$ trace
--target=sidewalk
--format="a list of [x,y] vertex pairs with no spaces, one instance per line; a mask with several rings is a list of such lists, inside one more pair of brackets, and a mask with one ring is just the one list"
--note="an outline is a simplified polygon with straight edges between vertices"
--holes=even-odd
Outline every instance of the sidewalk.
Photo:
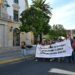
[[34,58],[34,54],[29,54],[28,55],[28,51],[30,53],[31,51],[32,50],[27,50],[27,54],[25,55],[23,54],[21,50],[8,50],[6,51],[0,51],[0,64],[5,64],[9,63],[18,62],[24,60],[30,59]]
[[2,64],[6,64],[10,63],[24,61],[22,60],[34,59],[34,56],[32,55],[28,55],[26,56],[14,58],[6,58],[5,60],[1,59],[3,60],[0,60],[0,66]]

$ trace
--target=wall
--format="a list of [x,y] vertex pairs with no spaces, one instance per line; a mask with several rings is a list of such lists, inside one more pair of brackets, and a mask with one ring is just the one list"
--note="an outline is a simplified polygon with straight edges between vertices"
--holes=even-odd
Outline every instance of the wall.
[[26,39],[25,37],[26,41],[26,45],[30,45],[34,44],[34,37],[33,32],[30,32],[26,33]]
[[[14,0],[7,0],[9,5],[11,6],[7,8],[7,11],[10,16],[12,16],[13,19],[13,9],[14,9],[13,5],[15,5]],[[25,8],[26,6],[25,5],[25,1],[23,0],[19,0],[19,17],[22,12],[23,11],[27,8]],[[15,6],[15,8],[16,8],[16,7]]]
[[8,29],[7,22],[2,20],[0,20],[0,47],[8,47]]
[[[12,22],[8,22],[8,46],[11,47],[13,46],[13,29],[14,23]],[[11,28],[12,26],[12,30]]]
[[25,42],[26,41],[25,37],[26,39],[26,33],[25,32],[21,32],[20,35],[20,44],[21,46],[22,42]]
[[[12,21],[5,20],[1,20],[0,18],[0,47],[13,47],[13,29],[18,28],[19,30],[19,26],[22,24],[19,22],[15,22],[11,20]],[[27,34],[23,32],[20,34],[20,46],[22,41],[28,42],[27,39],[28,38],[29,39],[31,44],[34,42],[34,37],[32,32],[27,33]],[[13,1],[15,0],[7,0],[7,1],[10,6],[10,7],[7,8],[7,12],[9,16],[10,15],[12,18],[13,20],[13,10],[17,8],[14,8],[13,5],[14,4]],[[21,13],[21,12],[27,8],[26,3],[25,5],[25,0],[19,0],[19,3],[18,7],[20,7],[16,10],[19,10],[19,18]],[[10,29],[12,26],[12,31],[10,31]]]

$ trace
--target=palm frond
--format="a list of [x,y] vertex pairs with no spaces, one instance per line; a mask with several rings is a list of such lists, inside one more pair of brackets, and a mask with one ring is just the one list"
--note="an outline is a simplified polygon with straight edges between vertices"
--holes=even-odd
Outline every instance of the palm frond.
[[33,5],[32,6],[39,8],[46,13],[52,15],[51,10],[52,8],[47,4],[45,4],[46,0],[32,0]]

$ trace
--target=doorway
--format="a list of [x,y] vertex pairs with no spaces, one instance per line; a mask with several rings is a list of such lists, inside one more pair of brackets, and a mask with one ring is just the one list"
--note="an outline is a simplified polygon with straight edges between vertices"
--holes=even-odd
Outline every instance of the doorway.
[[16,27],[13,31],[13,46],[20,46],[20,30],[17,28]]

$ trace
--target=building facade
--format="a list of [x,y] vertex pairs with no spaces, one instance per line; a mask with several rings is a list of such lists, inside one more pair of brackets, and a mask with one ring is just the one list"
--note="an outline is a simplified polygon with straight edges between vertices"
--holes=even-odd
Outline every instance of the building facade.
[[[26,33],[22,32],[20,32],[19,27],[21,24],[20,19],[19,21],[20,15],[22,12],[24,10],[28,8],[28,4],[27,0],[0,0],[0,47],[7,47],[20,46],[22,41],[26,42]],[[33,35],[31,31],[32,36],[29,38],[33,38]]]

